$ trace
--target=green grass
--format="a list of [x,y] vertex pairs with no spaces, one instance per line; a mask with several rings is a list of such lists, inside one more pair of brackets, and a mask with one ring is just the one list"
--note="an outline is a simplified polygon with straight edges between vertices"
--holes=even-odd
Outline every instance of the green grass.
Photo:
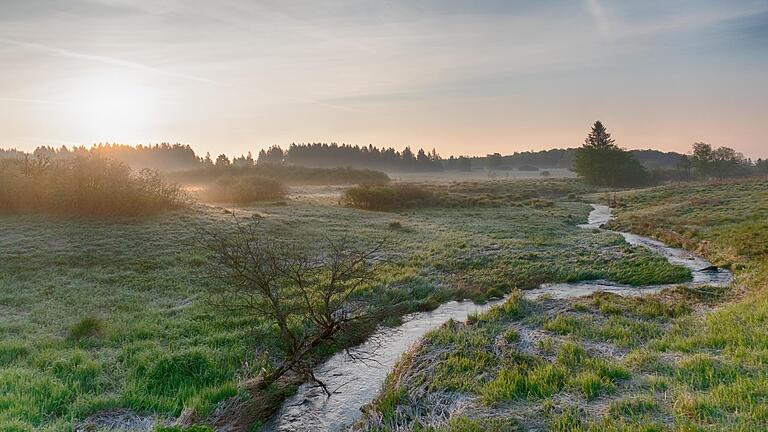
[[656,412],[659,408],[658,402],[652,398],[646,397],[634,397],[636,398],[623,399],[610,404],[609,411],[612,415],[633,418],[639,418],[650,413]]
[[626,206],[613,225],[655,236],[665,241],[699,251],[718,265],[729,267],[735,271],[738,285],[745,287],[741,296],[731,300],[713,312],[703,316],[675,320],[670,332],[649,346],[652,351],[680,353],[683,357],[669,374],[678,393],[673,405],[676,417],[691,429],[712,425],[722,429],[757,430],[768,428],[767,392],[768,384],[768,302],[765,295],[768,284],[768,221],[768,180],[743,180],[736,182],[673,185],[626,195],[620,199]]
[[559,314],[544,323],[543,328],[554,333],[564,335],[573,335],[592,340],[612,342],[622,347],[633,347],[638,345],[662,334],[661,328],[656,322],[637,319],[623,316],[611,315],[601,322],[596,322],[590,317],[586,315],[563,315]]
[[438,429],[434,432],[514,432],[519,430],[513,420],[505,419],[471,419],[464,417],[451,418],[451,419],[446,427]]
[[569,380],[569,386],[582,394],[588,401],[596,398],[607,392],[611,392],[615,389],[614,385],[607,379],[591,371],[584,371]]
[[502,368],[494,379],[485,384],[480,390],[480,394],[484,402],[491,405],[501,402],[524,398],[540,398],[547,397],[559,392],[564,387],[567,369],[557,365],[544,364],[529,368],[524,368],[519,366]]
[[[195,242],[194,226],[231,226],[233,219],[220,208],[197,206],[189,210],[172,212],[140,220],[87,221],[36,216],[13,216],[0,219],[0,330],[0,429],[16,427],[59,431],[98,411],[115,407],[130,408],[140,413],[174,417],[187,407],[206,414],[220,401],[237,393],[236,376],[267,368],[281,348],[274,330],[257,317],[225,313],[208,306],[204,296],[211,282],[201,277],[203,254]],[[313,245],[327,235],[351,235],[361,243],[388,236],[388,263],[381,271],[383,301],[399,304],[400,313],[429,309],[451,298],[483,299],[543,283],[588,278],[673,281],[680,270],[663,262],[644,267],[641,279],[634,270],[637,263],[657,260],[644,250],[627,246],[619,235],[581,230],[575,225],[585,219],[590,207],[580,202],[555,201],[551,207],[423,209],[400,214],[397,219],[405,229],[388,229],[392,215],[307,202],[291,202],[283,206],[261,205],[247,209],[261,214],[264,227],[276,235]],[[431,341],[463,349],[446,366],[443,387],[465,390],[478,388],[469,378],[476,373],[484,361],[491,361],[489,340],[500,328],[489,322],[486,334],[437,332]],[[528,314],[525,303],[512,302],[495,313],[505,322],[524,319]],[[349,340],[322,347],[317,353],[317,360],[340,349]]]
[[[707,287],[695,290],[678,288],[655,296],[629,298],[606,294],[595,295],[569,302],[545,300],[519,303],[522,313],[505,314],[501,308],[473,318],[469,324],[447,326],[427,337],[428,343],[412,355],[411,362],[418,367],[420,359],[439,351],[446,360],[460,351],[463,358],[472,359],[482,353],[493,353],[493,358],[484,358],[482,368],[467,367],[439,377],[439,383],[458,379],[466,385],[457,390],[485,405],[491,419],[513,417],[538,429],[543,418],[546,422],[545,429],[556,431],[643,431],[768,430],[768,245],[768,180],[744,180],[732,182],[679,184],[617,194],[620,205],[612,228],[646,234],[700,253],[716,264],[734,270],[737,290]],[[577,275],[611,274],[610,265],[603,262],[598,270],[575,261],[546,258],[539,261],[539,275]],[[645,283],[657,277],[675,278],[676,270],[649,273],[648,257],[634,258],[632,252],[619,255],[635,265],[634,270],[623,270],[611,278]],[[588,242],[595,250],[619,252],[611,245]],[[531,266],[543,255],[530,254]],[[487,262],[477,265],[487,276]]]
[[87,316],[74,324],[69,331],[68,337],[73,340],[79,340],[85,338],[98,338],[103,336],[104,329],[104,325],[99,318],[92,316]]

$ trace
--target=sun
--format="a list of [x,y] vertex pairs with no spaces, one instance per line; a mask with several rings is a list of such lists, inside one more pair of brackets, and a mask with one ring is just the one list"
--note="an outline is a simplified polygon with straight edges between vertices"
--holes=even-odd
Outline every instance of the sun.
[[156,113],[157,97],[152,89],[135,77],[112,74],[86,75],[68,84],[64,116],[67,120],[67,125],[75,135],[83,137],[91,142],[118,142],[127,143],[147,140],[151,125],[157,120]]

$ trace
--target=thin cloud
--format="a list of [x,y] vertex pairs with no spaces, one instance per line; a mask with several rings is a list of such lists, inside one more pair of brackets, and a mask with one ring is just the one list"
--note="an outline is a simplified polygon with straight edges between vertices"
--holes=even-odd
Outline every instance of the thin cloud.
[[190,80],[215,85],[223,85],[220,83],[209,79],[186,74],[178,73],[157,68],[140,63],[134,62],[112,57],[95,55],[73,51],[39,43],[24,41],[4,37],[0,37],[0,43],[42,51],[56,55],[100,63],[110,65],[135,69],[162,75]]
[[58,101],[41,99],[21,98],[4,97],[0,97],[0,102],[4,102],[25,103],[34,104],[57,105],[65,105],[65,103]]
[[613,39],[613,35],[610,22],[606,12],[599,0],[585,0],[586,7],[593,19],[601,35],[606,39]]

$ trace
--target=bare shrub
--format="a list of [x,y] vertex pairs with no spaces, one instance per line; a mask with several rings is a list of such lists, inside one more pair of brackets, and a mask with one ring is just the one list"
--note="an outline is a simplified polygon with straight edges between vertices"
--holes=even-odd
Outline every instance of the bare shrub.
[[249,386],[264,389],[289,371],[304,373],[328,391],[313,375],[308,359],[318,347],[362,325],[369,327],[381,317],[383,309],[377,302],[367,301],[358,296],[364,289],[375,287],[374,271],[383,241],[370,248],[363,248],[355,245],[345,238],[335,240],[327,239],[322,251],[311,252],[295,243],[284,242],[270,237],[267,231],[261,229],[258,218],[244,223],[235,217],[235,232],[231,235],[202,228],[199,233],[200,242],[208,250],[207,275],[221,282],[212,289],[210,300],[216,306],[230,312],[244,313],[270,321],[278,329],[283,351],[282,357],[272,370],[262,372]]

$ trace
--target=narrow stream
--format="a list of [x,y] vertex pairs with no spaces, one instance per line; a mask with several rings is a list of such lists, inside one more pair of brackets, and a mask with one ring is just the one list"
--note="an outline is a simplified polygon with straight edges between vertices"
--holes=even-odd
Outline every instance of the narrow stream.
[[[404,317],[404,323],[394,331],[382,332],[375,342],[365,342],[358,348],[367,352],[373,352],[375,360],[364,363],[352,361],[343,353],[338,353],[316,368],[315,375],[327,385],[330,390],[339,390],[328,399],[321,389],[305,384],[299,387],[297,393],[285,401],[279,412],[263,427],[262,431],[338,431],[351,424],[361,416],[360,407],[368,403],[377,395],[388,373],[403,353],[428,331],[438,327],[450,319],[464,321],[469,314],[484,311],[505,300],[498,299],[482,305],[477,305],[470,301],[448,302],[429,312],[412,314]],[[524,292],[527,298],[535,298],[545,294],[555,298],[566,298],[587,295],[597,291],[604,291],[627,295],[637,295],[656,292],[668,287],[681,285],[696,286],[706,285],[723,286],[731,282],[732,274],[726,270],[701,271],[712,264],[684,250],[670,247],[652,239],[628,233],[619,232],[629,244],[647,248],[665,257],[669,262],[692,269],[693,280],[685,284],[663,285],[635,287],[602,280],[567,283],[543,284],[538,288]],[[588,218],[588,223],[579,226],[586,229],[597,229],[612,218],[610,208],[603,205],[593,205],[593,209]]]

